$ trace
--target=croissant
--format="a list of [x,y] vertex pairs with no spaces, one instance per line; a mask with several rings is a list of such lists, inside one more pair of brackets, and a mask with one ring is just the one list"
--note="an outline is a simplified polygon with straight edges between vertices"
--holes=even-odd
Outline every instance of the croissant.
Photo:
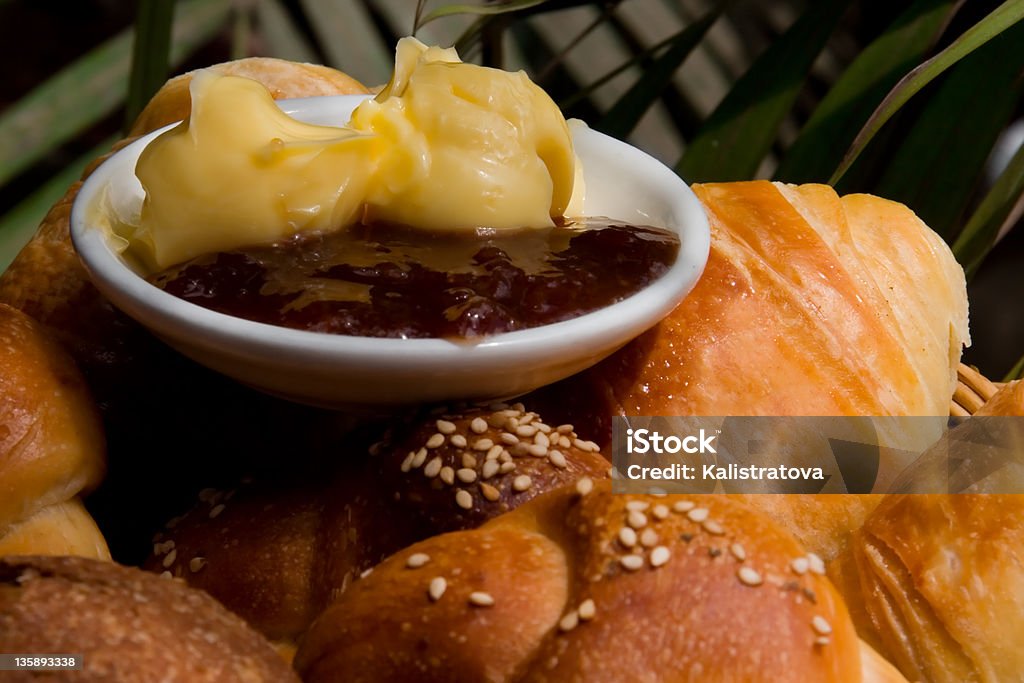
[[1024,625],[1024,498],[1018,495],[903,495],[886,498],[855,536],[852,553],[856,574],[843,590],[849,604],[865,605],[857,624],[908,678],[936,683],[975,681],[982,683],[1005,683],[1024,680],[1024,653],[1020,646]]
[[105,468],[105,447],[98,412],[80,375],[68,355],[29,317],[0,303],[0,423],[0,556],[14,554],[81,555],[109,560],[107,544],[78,496],[97,486]]

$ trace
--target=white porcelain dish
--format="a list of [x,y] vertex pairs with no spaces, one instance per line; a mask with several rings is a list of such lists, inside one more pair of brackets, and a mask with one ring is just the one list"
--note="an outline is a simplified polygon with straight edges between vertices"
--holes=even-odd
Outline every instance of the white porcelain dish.
[[[484,399],[515,396],[571,375],[593,365],[662,319],[694,287],[706,263],[710,242],[709,228],[702,206],[684,182],[660,162],[629,145],[580,125],[573,130],[575,146],[584,168],[586,184],[585,214],[668,228],[681,235],[681,251],[675,264],[659,280],[624,301],[569,321],[489,337],[474,343],[460,343],[439,339],[383,339],[333,335],[283,328],[236,318],[196,306],[150,285],[117,253],[107,232],[89,223],[90,208],[107,193],[143,194],[133,171],[141,150],[162,130],[146,136],[111,157],[88,178],[75,201],[71,217],[72,240],[95,284],[113,303],[179,351],[205,365],[260,390],[300,402],[329,407],[382,406],[462,399]],[[345,121],[363,96],[335,96],[280,101],[281,108],[298,119],[327,125]]]

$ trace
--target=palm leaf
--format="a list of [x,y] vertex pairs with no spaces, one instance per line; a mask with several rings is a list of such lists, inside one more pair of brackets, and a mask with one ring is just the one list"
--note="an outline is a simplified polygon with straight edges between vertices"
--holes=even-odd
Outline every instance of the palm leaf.
[[941,31],[962,0],[917,0],[861,52],[830,89],[787,152],[776,172],[776,179],[795,183],[821,181],[838,166],[844,151],[853,140],[855,134],[902,75],[915,66],[934,45]]
[[803,85],[805,77],[851,0],[822,0],[809,8],[789,30],[770,46],[737,82],[708,119],[677,165],[676,171],[689,182],[744,180],[753,177],[775,140],[779,126],[791,108]]
[[1024,0],[1007,0],[986,17],[965,32],[939,54],[915,68],[894,87],[878,107],[858,134],[830,181],[833,185],[842,177],[870,141],[894,114],[921,89],[962,59],[1024,18]]
[[931,96],[889,161],[883,175],[874,189],[877,194],[906,204],[915,210],[928,225],[945,238],[952,240],[994,143],[1011,118],[1021,97],[1022,85],[1018,77],[1024,72],[1024,23],[1020,23],[980,48],[956,65]]
[[1013,224],[1024,215],[1024,146],[1021,146],[980,204],[953,245],[953,253],[964,268],[969,278],[973,276],[984,259],[992,249],[999,235],[1009,226]]

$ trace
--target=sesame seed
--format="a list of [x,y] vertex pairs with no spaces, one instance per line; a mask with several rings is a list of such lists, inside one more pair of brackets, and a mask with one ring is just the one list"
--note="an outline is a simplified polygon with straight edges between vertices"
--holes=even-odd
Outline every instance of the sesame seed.
[[649,507],[649,503],[642,501],[633,500],[626,503],[626,509],[630,511],[646,511]]
[[160,578],[165,579],[173,579],[173,574],[169,571],[164,571],[160,573]]
[[165,569],[171,567],[176,559],[177,553],[177,549],[173,549],[163,558],[162,565]]
[[510,461],[502,463],[499,470],[501,474],[506,474],[516,469],[516,464]]
[[464,453],[461,460],[463,468],[475,468],[478,462],[476,457],[469,453]]
[[193,557],[189,562],[189,568],[192,573],[197,573],[206,566],[207,562],[205,558],[199,557]]
[[574,426],[571,424],[562,424],[557,427],[555,431],[556,431],[560,434],[565,434],[570,433],[574,431]]
[[520,492],[528,490],[532,485],[532,479],[527,475],[519,475],[513,480],[512,487],[515,491]]
[[644,558],[639,555],[626,555],[620,558],[620,563],[622,567],[629,571],[636,571],[643,567],[644,563]]
[[482,467],[482,477],[487,480],[497,474],[501,466],[496,460],[487,460]]
[[453,468],[449,466],[443,466],[440,471],[440,477],[443,482],[451,486],[454,482],[455,474]]
[[500,436],[501,441],[509,445],[513,445],[519,443],[519,438],[514,434],[506,432],[503,432]]
[[540,431],[534,435],[534,442],[536,445],[543,446],[546,450],[550,445],[550,441],[547,435],[542,431]]
[[733,543],[730,547],[730,552],[737,560],[743,562],[746,558],[746,553],[744,548],[741,544],[737,543]]
[[559,622],[559,629],[563,632],[567,632],[572,630],[579,624],[579,614],[574,610],[566,614]]
[[588,477],[583,477],[577,481],[576,486],[577,493],[581,495],[586,495],[590,493],[593,489],[593,480]]
[[520,424],[528,424],[534,420],[537,416],[537,414],[533,412],[529,412],[522,416],[520,420]]
[[754,587],[762,584],[763,580],[760,574],[755,570],[747,566],[743,566],[738,570],[737,575],[740,581],[745,585]]
[[428,594],[431,600],[435,602],[441,598],[445,592],[447,587],[447,583],[444,577],[439,576],[432,579],[430,582],[428,590]]
[[498,489],[491,485],[486,483],[481,483],[480,485],[481,491],[485,499],[491,502],[497,501],[500,497],[500,493]]
[[629,512],[627,519],[628,524],[635,529],[640,529],[647,525],[648,519],[641,511],[634,510]]
[[568,438],[563,435],[558,438],[558,445],[562,448],[568,449],[572,447],[572,441]]
[[485,607],[493,606],[495,602],[492,596],[488,593],[479,591],[470,593],[469,598],[469,603],[474,606]]
[[560,451],[554,450],[550,450],[548,453],[548,457],[551,464],[558,468],[563,469],[567,467],[567,461],[564,455]]
[[472,420],[470,424],[470,428],[474,433],[481,434],[487,431],[488,427],[487,423],[483,418],[477,417]]
[[591,599],[587,599],[581,603],[577,611],[581,621],[588,621],[593,619],[596,614],[596,607],[594,601]]
[[667,506],[660,504],[655,506],[652,510],[652,514],[656,519],[663,520],[667,518],[669,514],[669,510]]
[[668,562],[670,558],[670,550],[665,546],[657,546],[650,552],[650,562],[652,566],[656,568],[662,566]]
[[687,512],[691,510],[695,507],[695,503],[691,501],[682,500],[684,501],[678,501],[674,503],[673,508],[677,512],[682,513]]
[[444,435],[449,435],[453,434],[456,430],[456,426],[454,423],[447,420],[442,420],[440,419],[436,421],[436,425],[437,431]]
[[474,469],[467,468],[460,468],[456,473],[457,478],[464,483],[471,483],[476,481],[477,475]]
[[410,452],[403,461],[400,468],[403,473],[409,472],[412,466],[412,463],[415,457],[415,452]]
[[705,521],[709,515],[709,511],[704,508],[694,508],[687,513],[687,517],[692,521],[698,523]]
[[647,527],[640,536],[640,541],[643,546],[648,547],[653,547],[658,543],[659,537],[653,528]]
[[440,433],[435,433],[428,439],[425,445],[427,449],[432,449],[440,447],[444,443],[445,439],[444,435]]
[[512,404],[511,408],[519,413],[521,413],[525,411],[525,407],[523,403],[522,402],[518,402],[514,404]]
[[515,432],[519,425],[519,422],[516,416],[513,416],[508,418],[505,424],[505,429],[510,432]]
[[373,571],[375,567],[371,567],[361,572],[360,577],[360,579],[364,579],[370,575]]
[[635,546],[637,539],[637,534],[631,527],[623,527],[619,530],[618,537],[619,542],[624,546],[628,548]]
[[816,633],[821,636],[825,636],[832,633],[832,628],[829,622],[824,617],[817,615],[812,618],[811,626]]
[[427,454],[427,450],[424,448],[420,448],[416,453],[412,461],[411,466],[414,470],[422,466],[426,459]]
[[434,478],[440,473],[442,466],[442,461],[440,457],[435,457],[426,464],[423,470],[424,475],[429,478]]
[[483,451],[485,452],[491,449],[494,445],[493,441],[488,438],[484,438],[476,441],[473,445],[473,449],[479,451]]
[[507,450],[503,450],[501,454],[498,459],[500,463],[508,463],[512,462],[512,456]]
[[486,420],[489,426],[495,429],[501,429],[505,423],[507,418],[503,415],[497,413],[490,416]]
[[496,460],[504,452],[504,448],[500,444],[496,444],[491,447],[487,452],[485,456],[485,460]]
[[809,563],[809,567],[811,572],[821,575],[825,575],[826,571],[825,564],[822,558],[818,555],[810,551],[807,556]]
[[827,646],[830,642],[830,638],[826,636],[821,636],[816,638],[814,642],[815,646]]
[[535,422],[534,424],[537,428],[540,431],[547,435],[552,432],[552,428],[548,425],[542,422]]
[[801,557],[791,560],[790,567],[793,572],[799,575],[804,575],[809,569],[809,560],[805,557]]
[[524,438],[532,438],[536,433],[538,431],[536,427],[527,424],[523,424],[521,420],[519,425],[515,431],[518,436]]
[[468,443],[466,437],[460,434],[455,434],[451,436],[450,441],[452,445],[458,448],[465,448]]
[[719,523],[714,520],[708,519],[703,522],[703,527],[705,531],[713,535],[723,535],[725,532],[723,527]]
[[212,508],[209,514],[209,519],[214,519],[222,513],[225,508],[225,504],[219,504]]
[[425,553],[414,553],[407,558],[406,565],[407,568],[414,569],[422,567],[430,561],[430,557]]
[[544,457],[548,455],[548,447],[544,445],[537,444],[533,444],[527,447],[527,452],[534,457]]
[[460,507],[467,510],[472,509],[473,505],[472,495],[467,491],[463,489],[459,489],[455,495],[456,504]]

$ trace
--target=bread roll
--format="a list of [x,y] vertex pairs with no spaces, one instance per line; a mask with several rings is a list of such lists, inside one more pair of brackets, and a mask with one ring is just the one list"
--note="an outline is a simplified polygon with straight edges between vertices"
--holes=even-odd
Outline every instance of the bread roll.
[[83,655],[83,670],[48,673],[40,677],[29,671],[4,674],[4,681],[33,681],[127,683],[161,681],[168,683],[297,683],[297,677],[266,641],[203,592],[189,589],[181,582],[106,562],[68,557],[14,557],[0,558],[0,653],[62,653]]
[[608,484],[585,481],[543,496],[475,530],[436,536],[397,553],[360,580],[315,622],[297,652],[295,666],[307,683],[323,681],[585,681],[589,682],[678,681],[862,681],[859,643],[842,602],[826,578],[792,561],[807,561],[800,544],[762,515],[727,497],[688,498],[612,495]]
[[563,384],[560,401],[569,396],[591,397],[583,414],[736,416],[741,415],[947,415],[962,346],[968,342],[966,289],[963,273],[944,242],[903,205],[863,194],[839,198],[830,187],[817,185],[794,186],[759,181],[700,185],[693,188],[709,214],[712,239],[708,265],[694,290],[664,321],[595,368]]
[[[261,82],[270,92],[274,99],[336,95],[341,94],[366,94],[370,91],[359,82],[344,73],[322,65],[299,63],[280,59],[263,57],[250,57],[212,66],[208,68],[222,75],[240,76]],[[191,105],[189,87],[194,71],[171,78],[150,101],[133,124],[129,136],[139,136],[188,117]]]
[[1024,497],[987,495],[907,495],[889,497],[880,505],[857,535],[852,548],[860,585],[847,588],[847,600],[863,602],[869,622],[858,624],[864,633],[874,633],[881,650],[911,679],[937,683],[976,681],[980,683],[1007,683],[1024,680],[1024,650],[1020,647],[1024,621]]
[[0,303],[0,423],[0,555],[19,553],[42,554],[74,554],[109,559],[106,543],[77,496],[97,486],[104,473],[104,441],[98,414],[83,380],[68,355],[29,317]]
[[570,425],[546,425],[537,414],[499,405],[496,410],[476,408],[431,415],[391,429],[392,433],[366,451],[340,452],[328,467],[310,469],[290,463],[290,476],[261,481],[227,491],[203,490],[199,504],[183,517],[172,521],[155,540],[153,553],[144,565],[155,572],[167,571],[210,593],[269,638],[287,645],[296,641],[314,618],[362,574],[387,556],[416,541],[447,531],[473,528],[548,491],[584,476],[606,478],[609,464],[592,444],[580,441]]

